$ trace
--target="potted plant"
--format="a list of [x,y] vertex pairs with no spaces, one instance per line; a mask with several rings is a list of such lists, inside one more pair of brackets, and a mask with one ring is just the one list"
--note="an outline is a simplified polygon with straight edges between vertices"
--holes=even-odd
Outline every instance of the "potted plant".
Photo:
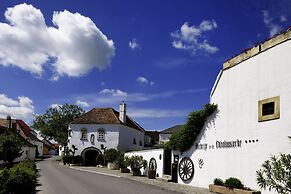
[[141,175],[141,173],[140,169],[142,168],[146,168],[147,164],[147,161],[142,158],[144,157],[140,156],[134,155],[130,157],[125,157],[125,163],[128,167],[129,165],[133,174],[133,176],[137,176]]
[[116,169],[120,169],[119,168],[116,164],[115,162],[117,158],[118,154],[118,151],[116,149],[112,148],[105,150],[104,154],[104,158],[107,163],[107,168],[112,170]]
[[214,184],[210,184],[209,186],[209,190],[212,192],[216,193],[225,194],[235,193],[240,194],[259,194],[262,192],[258,191],[252,190],[249,188],[245,187],[239,179],[232,177],[230,177],[224,181],[218,178],[214,179]]

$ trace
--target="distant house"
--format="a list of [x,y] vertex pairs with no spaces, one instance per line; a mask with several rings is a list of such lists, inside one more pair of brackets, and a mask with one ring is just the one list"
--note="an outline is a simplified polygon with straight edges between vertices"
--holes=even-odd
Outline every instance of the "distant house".
[[68,146],[71,150],[73,144],[77,149],[75,155],[81,155],[84,159],[84,163],[87,165],[94,165],[96,156],[104,149],[114,148],[125,151],[130,150],[139,150],[144,148],[144,138],[145,130],[133,120],[126,115],[126,105],[123,101],[120,105],[120,113],[112,108],[95,108],[86,113],[69,124],[69,131]]
[[165,143],[169,141],[170,136],[174,134],[180,130],[184,128],[182,127],[185,125],[177,125],[172,127],[171,127],[160,132],[159,137],[159,143]]
[[46,155],[55,155],[55,149],[56,151],[55,146],[55,145],[48,140],[44,138],[42,141],[43,143],[43,154]]
[[[14,129],[25,139],[30,143],[37,146],[36,155],[37,156],[42,156],[43,154],[43,145],[42,141],[38,139],[36,134],[35,133],[23,120],[15,119],[8,120],[6,119],[0,118],[0,126],[9,128],[9,125],[12,125],[10,127]],[[9,123],[10,121],[10,124]]]
[[145,131],[145,135],[144,146],[147,147],[151,147],[158,144],[159,142],[159,136],[160,132],[156,131]]
[[[6,130],[10,130],[19,136],[20,140],[21,140],[23,145],[22,146],[22,155],[14,160],[14,162],[17,162],[25,160],[33,160],[35,159],[36,151],[36,146],[27,141],[27,140],[18,133],[17,132],[16,130],[12,128],[13,129],[9,129],[6,127],[0,126],[0,134],[1,134]],[[2,161],[0,161],[0,164],[4,162]]]

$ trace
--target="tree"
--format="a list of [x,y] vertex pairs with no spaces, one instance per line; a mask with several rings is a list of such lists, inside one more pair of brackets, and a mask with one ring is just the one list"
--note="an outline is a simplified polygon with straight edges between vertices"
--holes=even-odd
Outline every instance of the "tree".
[[68,133],[68,124],[78,117],[82,115],[85,111],[80,107],[76,105],[72,105],[66,103],[66,104],[54,108],[50,108],[46,110],[46,111],[43,115],[39,115],[35,116],[35,119],[33,123],[32,128],[33,128],[39,131],[44,137],[48,137],[49,139],[53,139],[60,143],[62,145],[67,145]]
[[261,169],[256,172],[257,174],[257,182],[260,187],[264,189],[268,188],[270,190],[274,189],[275,190],[280,194],[291,193],[291,155],[289,154],[281,154],[279,157],[273,156],[269,159],[271,160],[266,160],[263,164]]
[[0,134],[0,160],[7,161],[12,167],[13,160],[22,155],[22,146],[23,144],[21,140],[19,135],[16,132],[12,131],[13,129],[8,130],[7,128],[3,133]]

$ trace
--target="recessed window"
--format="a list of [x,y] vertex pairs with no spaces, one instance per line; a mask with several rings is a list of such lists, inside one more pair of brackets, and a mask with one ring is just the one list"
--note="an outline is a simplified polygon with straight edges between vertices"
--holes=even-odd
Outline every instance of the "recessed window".
[[105,138],[105,130],[103,129],[98,129],[98,137],[97,135],[98,139],[99,140],[104,140]]
[[139,142],[140,146],[142,146],[142,141]]
[[278,96],[276,97],[270,98],[263,100],[259,101],[258,106],[259,111],[258,118],[259,122],[276,119],[279,119],[280,117],[280,97]]
[[81,131],[81,139],[85,140],[86,138],[87,140],[87,129],[86,128],[82,128]]
[[137,139],[133,138],[133,144],[136,144],[136,140]]
[[90,142],[93,144],[95,141],[95,135],[93,133],[90,138]]

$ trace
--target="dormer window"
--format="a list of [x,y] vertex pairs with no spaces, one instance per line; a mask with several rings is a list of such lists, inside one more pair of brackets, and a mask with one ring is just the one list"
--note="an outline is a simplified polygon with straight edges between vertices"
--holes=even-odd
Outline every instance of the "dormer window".
[[86,128],[82,128],[81,131],[81,139],[83,140],[87,140],[87,129]]
[[97,133],[98,137],[97,135],[98,140],[104,140],[105,138],[105,130],[101,128],[99,129],[98,130],[98,135]]

